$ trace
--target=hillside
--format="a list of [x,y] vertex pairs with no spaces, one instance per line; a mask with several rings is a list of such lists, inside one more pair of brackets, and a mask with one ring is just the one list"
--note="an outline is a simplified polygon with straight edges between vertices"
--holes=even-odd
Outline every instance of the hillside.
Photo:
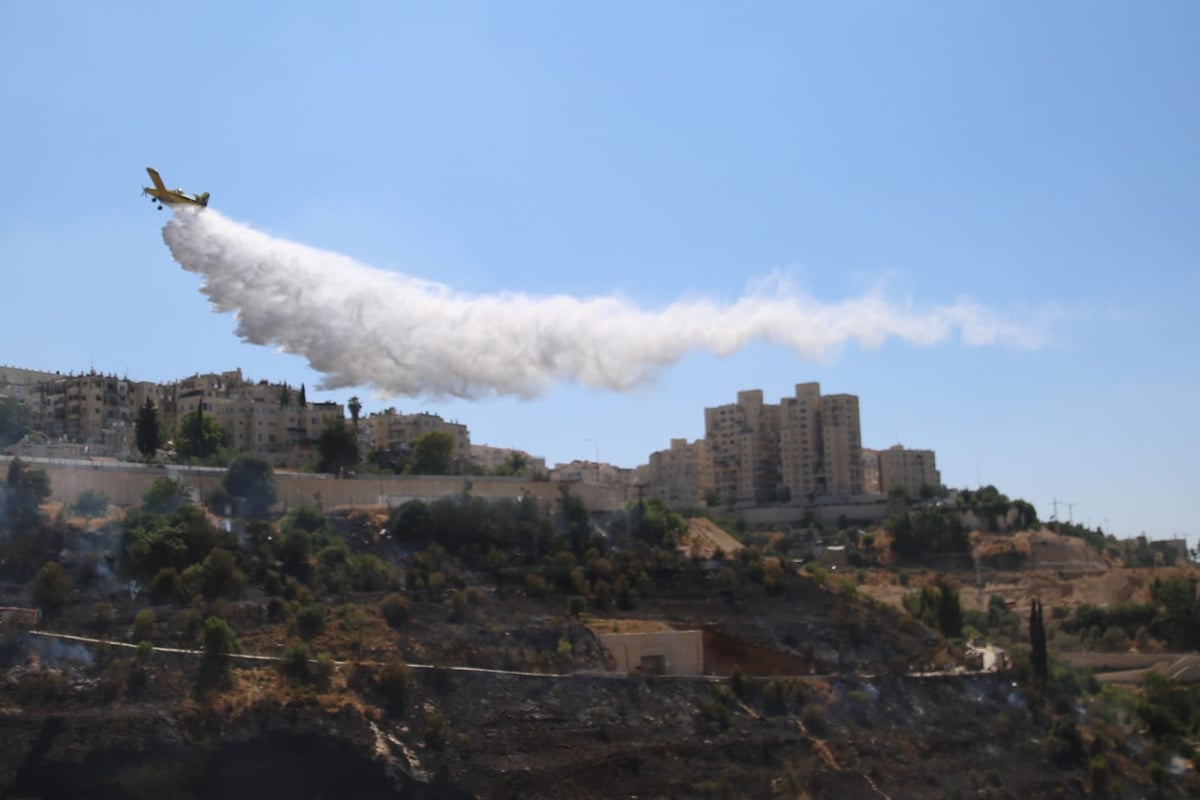
[[[904,595],[936,585],[944,604],[957,585],[968,620],[1008,647],[1029,636],[1007,601],[1051,590],[1095,601],[1108,589],[1144,599],[1146,577],[1113,568],[1006,573],[983,568],[943,576],[908,568],[826,569],[736,546],[711,522],[690,522],[652,502],[595,520],[568,494],[557,507],[530,501],[497,504],[463,496],[376,510],[297,509],[280,518],[223,523],[164,485],[139,508],[93,521],[26,519],[1,546],[6,604],[44,607],[43,631],[22,631],[25,615],[9,619],[0,641],[0,792],[12,797],[563,797],[1088,797],[1190,796],[1198,789],[1180,733],[1193,730],[1190,695],[1164,693],[1147,706],[1057,666],[1044,682],[1030,673],[1031,660],[1018,652],[1009,669],[980,673],[959,633],[946,637],[905,610]],[[703,653],[686,674],[671,674],[664,655],[616,669],[615,654],[597,633],[690,632]],[[1056,643],[1114,638],[1091,621],[1052,619]],[[1146,725],[1162,707],[1184,715],[1170,731]],[[978,596],[987,613],[970,617],[974,577],[987,580]],[[698,536],[719,546],[691,557]]]

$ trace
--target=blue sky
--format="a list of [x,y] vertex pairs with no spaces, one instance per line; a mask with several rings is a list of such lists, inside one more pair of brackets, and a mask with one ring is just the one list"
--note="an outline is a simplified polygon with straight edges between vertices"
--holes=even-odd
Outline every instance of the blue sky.
[[553,462],[592,457],[634,467],[674,438],[703,436],[703,409],[758,387],[774,402],[806,380],[861,397],[864,445],[932,448],[948,485],[991,483],[1049,513],[1052,498],[1074,503],[1074,516],[1121,535],[1196,536],[1192,499],[1200,440],[1192,413],[1198,387],[1195,262],[1200,243],[1200,7],[1192,3],[758,3],[524,3],[121,3],[45,2],[0,5],[0,150],[0,246],[7,329],[0,362],[37,369],[99,370],[151,381],[240,367],[252,378],[316,386],[321,378],[302,357],[240,342],[232,316],[216,314],[163,244],[161,214],[138,196],[149,164],[172,186],[211,192],[213,209],[263,231],[471,294],[618,296],[649,310],[692,296],[732,303],[758,280],[779,273],[828,304],[879,288],[895,303],[925,310],[968,298],[1012,321],[1052,322],[1042,346],[887,343],[874,350],[852,344],[815,362],[761,341],[723,358],[699,351],[667,367],[649,384],[625,394],[561,382],[537,399],[373,398],[366,387],[324,394],[341,402],[358,393],[371,409],[430,410],[469,425],[473,441],[524,448]]

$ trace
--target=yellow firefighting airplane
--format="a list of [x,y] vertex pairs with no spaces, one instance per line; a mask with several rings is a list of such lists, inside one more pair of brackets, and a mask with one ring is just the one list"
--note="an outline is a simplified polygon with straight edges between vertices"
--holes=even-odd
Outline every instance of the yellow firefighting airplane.
[[159,174],[155,169],[148,167],[146,169],[154,185],[143,189],[143,195],[150,196],[152,202],[159,203],[158,207],[161,211],[164,204],[176,204],[193,205],[206,208],[210,194],[206,191],[197,195],[188,194],[181,189],[170,190],[166,188]]

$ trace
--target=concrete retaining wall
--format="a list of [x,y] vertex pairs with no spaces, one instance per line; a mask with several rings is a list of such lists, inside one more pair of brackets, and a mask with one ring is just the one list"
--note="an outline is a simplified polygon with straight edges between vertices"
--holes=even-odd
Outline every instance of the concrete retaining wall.
[[[541,501],[553,501],[559,497],[559,484],[518,478],[471,476],[362,476],[344,479],[303,473],[276,472],[279,502],[282,508],[316,505],[327,509],[339,506],[366,506],[397,505],[412,499],[430,500],[465,493],[490,500],[515,499],[527,494]],[[165,477],[177,480],[201,496],[206,496],[219,485],[225,473],[221,468],[131,464],[118,462],[54,459],[22,459],[25,464],[46,470],[51,484],[51,501],[72,502],[86,489],[102,493],[114,504],[121,506],[137,504],[154,480]],[[575,482],[570,489],[592,511],[610,512],[623,508],[626,502],[624,489]],[[6,469],[11,457],[0,457],[0,466]]]

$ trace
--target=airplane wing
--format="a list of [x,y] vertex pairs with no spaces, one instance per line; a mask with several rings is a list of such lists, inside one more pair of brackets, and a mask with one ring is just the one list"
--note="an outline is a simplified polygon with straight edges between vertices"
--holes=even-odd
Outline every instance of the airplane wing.
[[154,185],[154,188],[161,191],[165,191],[166,188],[158,172],[154,169],[148,166],[146,170],[150,177]]

